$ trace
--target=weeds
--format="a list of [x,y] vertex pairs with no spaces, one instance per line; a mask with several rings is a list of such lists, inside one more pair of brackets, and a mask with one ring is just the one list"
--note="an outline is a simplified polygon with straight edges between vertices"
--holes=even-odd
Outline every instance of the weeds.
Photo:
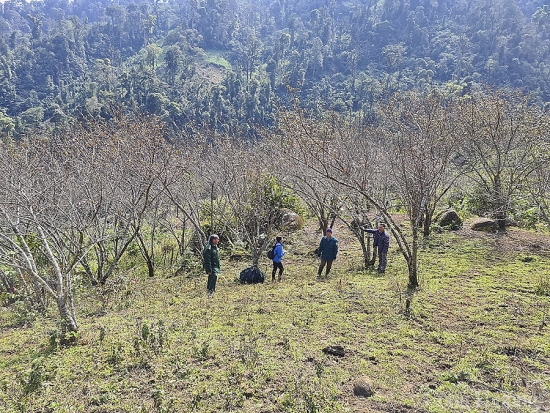
[[45,362],[44,358],[38,357],[32,361],[31,369],[24,375],[20,378],[23,394],[28,395],[31,393],[37,392],[41,387],[43,383],[48,380],[51,376],[50,372],[46,369]]
[[136,335],[133,342],[136,356],[140,356],[148,353],[159,354],[163,349],[165,345],[167,337],[167,332],[164,323],[161,319],[156,323],[148,323],[145,321],[138,320]]
[[550,296],[550,274],[546,273],[547,274],[541,274],[537,277],[534,291],[537,295],[542,296]]
[[206,340],[199,344],[200,345],[195,345],[193,348],[193,357],[197,360],[201,362],[202,362],[206,361],[209,357],[210,346],[209,342]]
[[124,359],[124,347],[122,344],[118,343],[119,344],[114,344],[111,348],[110,353],[107,355],[106,362],[110,365],[114,367],[118,366]]

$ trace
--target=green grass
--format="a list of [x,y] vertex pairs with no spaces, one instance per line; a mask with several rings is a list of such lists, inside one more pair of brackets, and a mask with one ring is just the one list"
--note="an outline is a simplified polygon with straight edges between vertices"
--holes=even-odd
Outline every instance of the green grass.
[[215,50],[205,50],[205,56],[204,60],[206,63],[211,64],[217,67],[229,70],[231,69],[231,64],[224,58],[223,53],[223,52]]
[[[529,260],[517,252],[499,253],[489,238],[472,239],[449,233],[435,235],[421,253],[421,287],[413,298],[409,313],[405,311],[406,267],[398,250],[390,250],[389,267],[384,277],[360,267],[359,247],[344,233],[340,239],[342,251],[329,280],[315,280],[316,260],[304,254],[312,245],[295,236],[285,259],[285,278],[280,284],[240,285],[234,281],[245,264],[224,260],[215,298],[207,299],[205,292],[206,279],[202,274],[173,277],[171,271],[150,280],[143,269],[117,275],[127,284],[101,301],[99,292],[83,287],[77,294],[81,335],[75,345],[61,348],[55,345],[56,322],[54,316],[14,314],[13,307],[0,308],[0,411],[5,412],[345,412],[543,412],[550,401],[550,298],[541,292],[541,281],[550,265],[550,258],[542,253]],[[369,399],[354,397],[353,382],[361,376],[371,377],[376,393]],[[340,344],[347,354],[341,358],[323,353],[324,347]]]

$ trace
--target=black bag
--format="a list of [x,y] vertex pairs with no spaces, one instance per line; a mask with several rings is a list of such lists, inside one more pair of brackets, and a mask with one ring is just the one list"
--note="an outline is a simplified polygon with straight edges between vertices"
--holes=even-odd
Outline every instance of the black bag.
[[240,281],[243,283],[247,283],[251,284],[258,283],[263,283],[265,279],[265,274],[257,267],[253,267],[245,268],[240,274]]
[[275,246],[274,246],[269,250],[267,252],[267,257],[271,260],[273,260],[274,256],[275,256],[274,253]]

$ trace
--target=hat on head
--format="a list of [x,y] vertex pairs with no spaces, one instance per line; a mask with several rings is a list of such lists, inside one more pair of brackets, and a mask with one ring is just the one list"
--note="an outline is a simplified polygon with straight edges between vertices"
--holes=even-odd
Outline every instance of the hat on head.
[[332,233],[332,229],[330,227],[326,229],[326,232],[328,232]]

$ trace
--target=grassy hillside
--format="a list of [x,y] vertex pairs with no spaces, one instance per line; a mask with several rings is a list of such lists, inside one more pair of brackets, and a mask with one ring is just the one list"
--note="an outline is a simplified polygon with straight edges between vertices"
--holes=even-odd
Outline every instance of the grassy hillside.
[[[173,270],[153,279],[145,277],[146,269],[125,270],[102,291],[80,290],[78,299],[81,334],[75,346],[58,347],[55,320],[18,310],[18,305],[0,308],[0,411],[7,412],[460,412],[541,412],[550,410],[550,238],[514,228],[507,235],[481,234],[465,229],[455,233],[436,234],[426,244],[421,256],[422,285],[407,310],[405,302],[406,268],[394,242],[390,250],[388,271],[383,277],[372,271],[362,271],[359,247],[343,229],[336,228],[334,235],[341,240],[341,253],[328,280],[316,280],[316,259],[308,253],[317,245],[318,235],[309,227],[287,238],[284,281],[275,284],[241,285],[234,281],[246,263],[224,260],[215,298],[206,298],[206,277],[195,274],[172,276]],[[353,396],[354,383],[365,376],[371,381],[375,394],[368,398]],[[328,346],[342,346],[344,357],[323,353]]]

